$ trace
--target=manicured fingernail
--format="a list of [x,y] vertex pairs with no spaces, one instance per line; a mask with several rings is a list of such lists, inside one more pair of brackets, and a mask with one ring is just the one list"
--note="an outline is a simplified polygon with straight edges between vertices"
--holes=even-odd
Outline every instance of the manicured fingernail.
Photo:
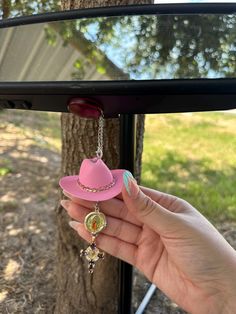
[[75,221],[70,221],[69,223],[70,227],[77,231],[77,229],[80,224],[79,222]]
[[136,181],[133,176],[131,172],[127,171],[125,171],[123,175],[123,181],[126,189],[129,195],[133,194],[133,185],[136,185],[137,187]]
[[123,174],[123,182],[128,193],[130,196],[130,193],[129,180],[133,178],[133,174],[132,176],[131,172],[127,171],[126,170]]
[[66,209],[68,209],[70,202],[69,200],[61,200],[61,202],[60,202],[62,207]]
[[139,188],[138,184],[137,184],[136,180],[130,180],[129,184],[130,190],[130,194],[131,198],[135,199],[136,198],[138,194],[140,189]]
[[69,198],[71,198],[71,195],[64,190],[62,191],[65,196]]

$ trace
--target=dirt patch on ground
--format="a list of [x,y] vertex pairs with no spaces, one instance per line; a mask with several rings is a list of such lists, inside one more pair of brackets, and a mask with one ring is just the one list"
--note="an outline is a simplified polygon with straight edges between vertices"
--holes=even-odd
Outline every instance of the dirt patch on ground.
[[[0,115],[1,137],[0,151],[1,155],[1,169],[5,169],[6,174],[0,177],[0,195],[1,199],[0,206],[0,263],[0,313],[53,313],[55,292],[54,267],[56,256],[56,232],[54,208],[58,199],[58,182],[60,167],[60,154],[46,147],[44,137],[39,141],[41,134],[34,129],[35,122],[31,114],[23,116],[19,115],[15,116],[6,112]],[[28,132],[27,128],[34,130],[34,132]]]
[[[54,208],[59,199],[58,192],[58,183],[60,172],[60,152],[52,144],[45,131],[40,130],[39,119],[43,123],[43,116],[37,116],[36,113],[18,114],[6,112],[0,114],[0,125],[1,133],[0,152],[1,156],[0,171],[0,199],[0,283],[0,313],[16,313],[33,314],[40,313],[49,314],[54,312],[55,292],[55,272],[54,267],[56,259],[56,229]],[[145,312],[149,314],[154,313],[184,313],[157,289]],[[142,275],[135,271],[133,301],[133,310],[137,309],[150,284]],[[236,248],[236,231],[235,224],[228,223],[218,226],[220,230],[231,244]],[[60,129],[59,115],[57,125]]]

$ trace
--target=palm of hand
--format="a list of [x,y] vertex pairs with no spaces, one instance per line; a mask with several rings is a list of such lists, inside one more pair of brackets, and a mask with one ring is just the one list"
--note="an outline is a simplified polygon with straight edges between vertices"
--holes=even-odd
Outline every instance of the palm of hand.
[[[202,301],[205,307],[207,302],[210,302],[211,297],[213,297],[220,291],[214,282],[208,280],[213,277],[217,280],[223,270],[215,263],[214,258],[209,249],[209,243],[202,243],[205,239],[201,237],[200,226],[194,223],[200,220],[203,228],[211,228],[211,226],[191,205],[186,202],[178,201],[172,202],[167,198],[161,198],[161,205],[167,208],[174,213],[178,213],[179,217],[179,223],[167,230],[165,234],[160,235],[146,225],[143,226],[138,243],[138,247],[135,266],[145,274],[149,280],[156,284],[159,288],[178,304],[187,310],[191,310],[196,302],[197,308]],[[209,293],[204,295],[201,291],[209,291]]]
[[187,300],[189,301],[190,294],[194,296],[197,293],[193,282],[191,289],[188,288],[190,281],[188,277],[187,265],[192,261],[185,260],[183,264],[179,268],[178,257],[179,253],[174,241],[167,239],[161,237],[151,229],[149,227],[143,226],[143,230],[139,240],[135,266],[146,275],[149,280],[155,284],[165,293],[174,300],[181,306],[187,310]]
[[[111,254],[131,263],[140,270],[165,293],[178,304],[188,311],[192,311],[193,308],[198,308],[198,313],[201,313],[201,306],[211,308],[211,299],[215,299],[215,295],[219,294],[222,287],[217,286],[219,281],[222,285],[222,275],[225,271],[224,266],[224,259],[220,260],[217,248],[218,244],[224,240],[213,227],[199,212],[186,202],[170,195],[161,193],[156,193],[152,195],[150,191],[148,194],[152,200],[166,209],[174,218],[169,221],[159,223],[158,218],[152,228],[145,224],[135,209],[128,209],[122,198],[109,200],[102,204],[102,210],[106,214],[109,221],[108,226],[98,238],[98,244],[101,249]],[[69,215],[73,218],[82,222],[92,206],[91,202],[71,198],[72,202],[66,206]],[[90,236],[81,223],[76,230],[85,240],[90,241]],[[221,255],[227,254],[227,249]]]

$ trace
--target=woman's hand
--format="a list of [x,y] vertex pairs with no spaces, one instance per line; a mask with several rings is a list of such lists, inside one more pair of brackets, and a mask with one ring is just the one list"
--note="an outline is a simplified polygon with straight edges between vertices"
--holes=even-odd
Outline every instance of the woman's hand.
[[[236,294],[236,254],[234,250],[204,216],[200,214],[197,210],[184,200],[168,194],[138,186],[130,173],[126,172],[124,176],[124,186],[121,194],[116,198],[100,203],[101,211],[107,216],[107,227],[99,235],[96,241],[98,247],[110,254],[119,258],[133,265],[145,274],[148,279],[185,310],[191,313],[201,314],[210,313],[233,314],[236,310],[236,303],[234,299]],[[94,202],[74,198],[65,193],[66,196],[71,197],[71,201],[62,200],[62,205],[67,211],[70,216],[79,222],[72,222],[71,225],[84,240],[90,241],[91,237],[83,225],[84,218],[94,206]]]

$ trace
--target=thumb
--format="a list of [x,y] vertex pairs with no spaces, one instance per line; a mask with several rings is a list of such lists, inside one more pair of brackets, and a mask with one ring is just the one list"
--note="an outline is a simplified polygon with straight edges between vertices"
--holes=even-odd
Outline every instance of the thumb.
[[132,175],[129,171],[125,171],[123,175],[123,183],[124,183],[122,191],[123,200],[125,203],[129,211],[141,222],[145,224],[158,233],[161,234],[172,231],[175,224],[176,224],[177,220],[176,214],[170,211],[163,207],[141,191],[136,181]]

